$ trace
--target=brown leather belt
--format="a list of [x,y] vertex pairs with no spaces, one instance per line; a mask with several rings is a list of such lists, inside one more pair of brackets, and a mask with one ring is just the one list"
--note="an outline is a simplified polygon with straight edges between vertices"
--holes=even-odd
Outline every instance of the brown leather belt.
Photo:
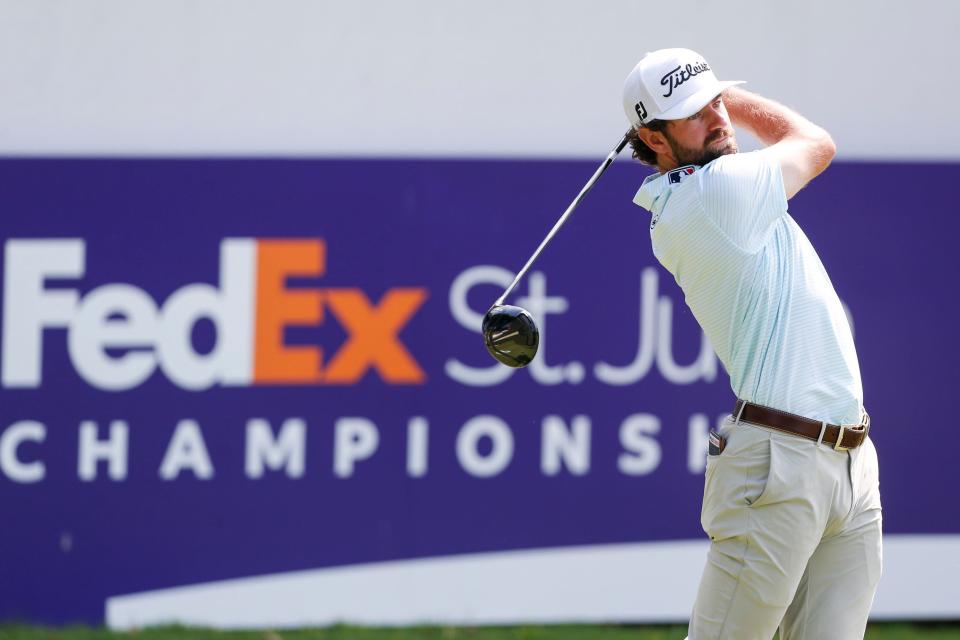
[[858,447],[865,441],[869,431],[870,421],[869,415],[865,412],[859,425],[835,425],[810,419],[775,409],[738,400],[733,411],[733,418],[806,438],[814,441],[832,445],[835,450],[842,451]]

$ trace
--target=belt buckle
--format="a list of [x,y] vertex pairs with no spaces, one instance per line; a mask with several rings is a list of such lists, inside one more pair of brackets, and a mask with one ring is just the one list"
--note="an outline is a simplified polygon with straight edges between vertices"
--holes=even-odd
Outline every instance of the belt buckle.
[[845,451],[849,451],[852,447],[845,447],[841,445],[843,437],[845,431],[850,431],[863,432],[863,439],[865,440],[869,432],[870,426],[870,416],[864,410],[864,414],[859,423],[854,425],[846,425],[840,424],[839,427],[838,439],[833,448],[837,451],[841,452]]
[[839,431],[837,441],[834,446],[834,450],[839,452],[848,451],[849,447],[842,446],[842,441],[844,432],[849,428],[845,425],[841,424],[839,426]]

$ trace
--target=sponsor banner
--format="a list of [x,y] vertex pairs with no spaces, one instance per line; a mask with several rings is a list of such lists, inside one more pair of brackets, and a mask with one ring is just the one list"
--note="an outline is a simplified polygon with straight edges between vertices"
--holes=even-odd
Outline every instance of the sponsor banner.
[[[10,523],[0,533],[3,550],[0,617],[52,622],[103,620],[108,597],[287,572],[457,555],[574,546],[700,540],[699,507],[708,431],[734,404],[726,376],[669,274],[656,265],[649,248],[649,214],[630,203],[646,171],[622,158],[597,185],[510,300],[532,311],[542,333],[540,355],[526,370],[505,369],[485,352],[478,329],[483,315],[596,167],[590,162],[297,160],[0,160],[3,247],[0,361],[0,496]],[[819,251],[853,324],[881,467],[886,531],[909,534],[960,534],[960,519],[938,471],[950,463],[956,436],[942,416],[954,373],[955,264],[945,246],[960,224],[938,213],[952,207],[946,186],[960,176],[960,166],[837,164],[791,202],[791,211]]]

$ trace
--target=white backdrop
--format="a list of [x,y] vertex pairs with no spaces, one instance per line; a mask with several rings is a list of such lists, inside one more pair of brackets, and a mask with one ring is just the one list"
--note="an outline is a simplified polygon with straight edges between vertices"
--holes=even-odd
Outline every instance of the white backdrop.
[[792,3],[744,0],[661,3],[615,0],[595,3],[559,0],[465,2],[436,0],[322,2],[307,0],[94,0],[0,0],[0,155],[164,155],[473,156],[597,157],[613,146],[627,125],[619,103],[622,80],[645,50],[684,45],[703,53],[721,78],[749,80],[748,87],[793,106],[831,131],[838,143],[841,158],[936,159],[960,157],[960,127],[956,125],[958,53],[950,44],[960,27],[960,4],[951,1],[819,0]]

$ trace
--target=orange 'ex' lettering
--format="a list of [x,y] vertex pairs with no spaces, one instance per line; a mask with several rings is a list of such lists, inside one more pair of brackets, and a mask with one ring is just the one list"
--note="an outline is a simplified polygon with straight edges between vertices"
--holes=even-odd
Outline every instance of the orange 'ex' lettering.
[[[305,384],[350,384],[359,381],[369,369],[375,368],[386,382],[394,384],[419,384],[426,379],[425,373],[399,339],[398,334],[427,298],[424,288],[391,288],[375,306],[360,289],[286,289],[286,279],[291,276],[318,277],[325,273],[326,246],[322,240],[258,240],[257,245],[257,296],[255,330],[254,383]],[[304,345],[288,346],[284,344],[283,333],[286,326],[314,326],[322,323],[324,301],[348,334],[348,339],[323,370],[322,365],[322,349],[317,346]]]

